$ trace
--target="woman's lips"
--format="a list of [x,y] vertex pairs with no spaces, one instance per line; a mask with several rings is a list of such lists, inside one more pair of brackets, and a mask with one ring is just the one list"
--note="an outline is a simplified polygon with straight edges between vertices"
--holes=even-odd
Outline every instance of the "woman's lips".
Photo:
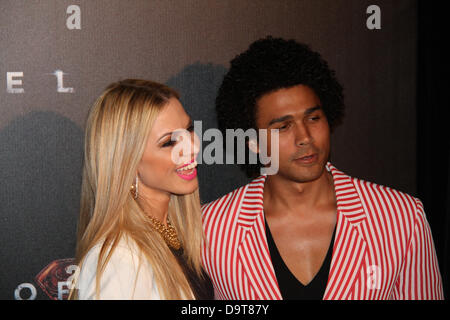
[[181,178],[186,180],[190,180],[194,179],[197,175],[197,171],[196,167],[185,173],[184,172],[182,173],[178,171],[176,171],[177,175]]
[[312,154],[305,156],[295,159],[294,161],[301,164],[310,164],[316,162],[318,158],[318,155],[316,154]]
[[[190,180],[194,179],[197,175],[197,171],[196,167],[197,165],[196,161],[193,160],[193,161],[180,167],[176,170],[176,174],[181,178],[185,180]],[[188,166],[190,166],[190,168],[184,169],[182,169]]]
[[177,170],[179,170],[191,164],[195,161],[195,158],[194,158],[188,163],[184,164],[177,168]]

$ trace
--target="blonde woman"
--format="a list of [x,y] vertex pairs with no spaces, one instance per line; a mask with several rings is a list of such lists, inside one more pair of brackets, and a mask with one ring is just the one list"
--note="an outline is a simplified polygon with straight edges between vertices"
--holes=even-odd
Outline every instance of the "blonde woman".
[[[76,258],[80,269],[71,298],[86,299],[213,299],[213,290],[210,280],[203,270],[201,264],[201,248],[203,236],[196,166],[195,160],[198,150],[191,120],[180,103],[176,92],[164,85],[149,81],[129,79],[109,85],[95,103],[88,116],[85,140],[85,153]],[[186,144],[189,148],[177,148],[180,144]]]

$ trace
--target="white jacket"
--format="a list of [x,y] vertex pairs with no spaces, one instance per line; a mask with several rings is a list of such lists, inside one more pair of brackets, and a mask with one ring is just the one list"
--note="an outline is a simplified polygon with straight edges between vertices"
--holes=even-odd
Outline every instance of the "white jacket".
[[[105,300],[129,300],[134,299],[138,300],[161,299],[154,278],[152,268],[147,260],[143,259],[142,264],[139,269],[139,250],[134,242],[122,239],[116,247],[101,277],[100,286],[100,299]],[[102,244],[100,243],[91,248],[87,254],[82,264],[77,284],[78,293],[79,300],[96,299],[96,272],[99,254]]]

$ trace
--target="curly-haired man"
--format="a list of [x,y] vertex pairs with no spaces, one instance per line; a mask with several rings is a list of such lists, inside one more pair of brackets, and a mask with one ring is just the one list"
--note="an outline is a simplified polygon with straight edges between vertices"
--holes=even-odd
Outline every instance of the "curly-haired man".
[[[231,61],[231,68],[225,76],[216,100],[219,127],[224,133],[226,129],[268,129],[267,147],[270,151],[272,128],[278,133],[279,155],[278,173],[258,176],[263,163],[241,165],[247,174],[253,181],[202,207],[206,240],[202,255],[205,268],[213,281],[218,297],[224,299],[443,299],[442,283],[430,229],[420,200],[396,190],[348,176],[329,163],[331,131],[342,119],[344,112],[343,90],[334,73],[320,55],[305,45],[292,40],[267,37],[251,44],[249,49]],[[249,140],[245,147],[256,153],[260,152],[261,143]]]

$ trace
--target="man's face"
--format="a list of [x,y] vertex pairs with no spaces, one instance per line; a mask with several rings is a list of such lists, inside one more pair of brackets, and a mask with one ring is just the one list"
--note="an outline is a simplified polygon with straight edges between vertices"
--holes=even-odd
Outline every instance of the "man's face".
[[257,101],[256,124],[258,129],[268,129],[268,150],[271,150],[270,129],[279,129],[279,170],[277,175],[281,176],[289,180],[302,183],[317,180],[324,172],[330,150],[330,131],[327,119],[322,109],[320,100],[312,89],[303,85],[298,85],[290,88],[278,90],[264,95]]

